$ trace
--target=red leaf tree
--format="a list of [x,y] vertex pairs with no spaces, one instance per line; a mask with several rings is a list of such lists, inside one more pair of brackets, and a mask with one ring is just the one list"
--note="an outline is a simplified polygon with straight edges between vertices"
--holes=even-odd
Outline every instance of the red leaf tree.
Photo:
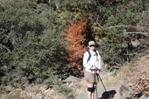
[[66,44],[67,45],[66,48],[69,52],[69,58],[68,58],[71,64],[71,65],[75,67],[80,66],[82,60],[83,54],[86,48],[82,43],[85,41],[85,33],[84,33],[86,29],[88,21],[88,20],[85,21],[81,20],[77,23],[75,23],[71,21],[70,20],[67,32],[65,36]]

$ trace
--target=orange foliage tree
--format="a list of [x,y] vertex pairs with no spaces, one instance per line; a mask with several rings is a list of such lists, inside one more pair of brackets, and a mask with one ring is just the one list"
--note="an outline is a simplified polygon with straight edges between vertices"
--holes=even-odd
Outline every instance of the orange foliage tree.
[[68,58],[72,66],[76,67],[80,66],[82,60],[83,54],[86,48],[85,45],[84,45],[81,43],[85,41],[85,33],[84,33],[86,29],[88,21],[88,20],[85,21],[81,20],[77,23],[75,23],[71,21],[70,20],[67,32],[65,36],[66,44],[67,44],[66,48],[69,52],[69,58]]

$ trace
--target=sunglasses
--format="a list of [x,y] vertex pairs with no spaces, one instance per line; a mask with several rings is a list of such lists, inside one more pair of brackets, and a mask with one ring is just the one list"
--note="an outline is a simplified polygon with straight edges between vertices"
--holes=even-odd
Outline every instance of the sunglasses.
[[90,47],[97,47],[94,45],[90,45]]

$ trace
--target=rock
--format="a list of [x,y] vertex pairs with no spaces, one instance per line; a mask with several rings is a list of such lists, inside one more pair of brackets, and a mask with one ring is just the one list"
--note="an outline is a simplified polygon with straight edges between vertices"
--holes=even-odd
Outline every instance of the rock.
[[73,76],[70,76],[64,80],[63,79],[63,83],[67,83],[78,82],[79,80],[80,79]]
[[[148,77],[149,73],[149,67],[145,66],[147,67],[143,69],[139,69],[138,72],[136,72],[135,76],[134,76],[128,80],[125,84],[120,87],[120,94],[122,98],[123,99],[128,99],[126,98],[133,99],[147,99],[145,98],[147,97],[141,95],[146,95],[148,97],[149,95],[149,90],[148,92],[149,88],[149,85],[148,87],[149,83],[149,75]],[[149,99],[149,98],[147,98],[148,99]]]
[[116,76],[116,70],[112,70],[114,71],[108,73],[107,75],[110,76]]
[[34,99],[44,99],[44,95],[42,93],[38,93],[35,97]]
[[140,99],[149,99],[149,97],[148,97],[144,95],[139,98]]
[[135,99],[133,98],[132,98],[134,94],[133,90],[129,87],[127,87],[123,85],[121,85],[120,90],[120,95],[122,99]]
[[131,43],[133,47],[137,47],[142,43],[140,41],[136,39],[137,40],[132,41],[134,40],[131,40]]

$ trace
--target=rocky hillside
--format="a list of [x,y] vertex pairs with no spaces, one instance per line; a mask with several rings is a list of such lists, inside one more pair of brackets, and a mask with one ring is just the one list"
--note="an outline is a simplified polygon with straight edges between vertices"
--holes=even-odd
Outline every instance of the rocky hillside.
[[149,75],[148,77],[149,73],[149,55],[147,52],[146,55],[140,58],[136,61],[135,61],[131,64],[129,65],[133,67],[132,69],[131,67],[131,72],[127,77],[127,82],[126,80],[125,84],[122,85],[120,89],[120,92],[122,99],[142,99],[142,98],[140,97],[145,97],[147,98],[143,98],[143,99],[148,99],[149,97]]
[[[149,66],[149,51],[147,51],[143,54],[141,54],[141,56],[137,59],[123,67],[119,70],[120,71],[110,73],[106,71],[102,71],[101,74],[102,80],[105,86],[107,91],[104,90],[103,86],[100,81],[98,85],[98,96],[99,98],[108,99],[148,99],[149,93]],[[51,88],[45,85],[26,85],[26,87],[21,89],[20,88],[16,89],[13,88],[9,86],[5,87],[5,89],[0,89],[3,90],[4,90],[5,93],[1,93],[0,95],[0,99],[86,99],[86,84],[84,78],[77,78],[70,76],[68,79],[64,80],[64,86],[66,86],[72,89],[73,89],[73,93],[68,93],[70,97],[67,97],[59,93],[58,93]],[[73,95],[72,97],[70,96]],[[7,94],[6,92],[7,90]]]

